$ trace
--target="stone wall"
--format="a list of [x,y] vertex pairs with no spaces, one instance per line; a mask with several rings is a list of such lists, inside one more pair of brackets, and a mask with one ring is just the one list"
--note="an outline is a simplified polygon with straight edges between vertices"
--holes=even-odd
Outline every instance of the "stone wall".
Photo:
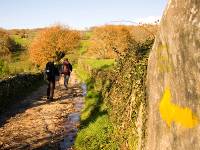
[[12,103],[15,102],[15,98],[17,101],[17,98],[27,94],[27,92],[31,92],[29,91],[40,82],[42,83],[43,79],[43,75],[41,73],[38,73],[34,74],[21,74],[7,78],[0,80],[0,113],[2,109],[6,107]]

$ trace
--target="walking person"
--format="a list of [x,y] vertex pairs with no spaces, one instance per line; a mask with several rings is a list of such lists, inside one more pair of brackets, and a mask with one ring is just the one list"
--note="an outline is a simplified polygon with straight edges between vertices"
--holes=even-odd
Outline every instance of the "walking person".
[[70,75],[72,71],[72,65],[70,64],[68,59],[65,59],[62,66],[62,73],[64,76],[64,85],[67,90],[68,86],[68,82],[70,77]]
[[46,65],[45,72],[48,83],[47,92],[47,99],[52,100],[53,100],[55,86],[56,76],[59,76],[59,72],[57,68],[56,68],[54,64],[54,59],[53,61],[49,61]]

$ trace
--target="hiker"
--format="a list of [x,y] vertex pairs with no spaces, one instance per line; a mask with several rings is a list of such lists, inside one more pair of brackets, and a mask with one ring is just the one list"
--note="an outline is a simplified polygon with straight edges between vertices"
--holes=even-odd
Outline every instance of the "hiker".
[[70,75],[72,71],[72,66],[69,62],[68,59],[65,59],[62,65],[62,71],[61,72],[64,76],[64,85],[66,88],[67,90],[68,83],[70,76]]
[[57,68],[56,68],[54,64],[54,59],[53,61],[49,61],[46,65],[45,72],[46,78],[48,82],[47,93],[47,99],[52,100],[53,100],[55,86],[56,76],[59,76],[59,72]]

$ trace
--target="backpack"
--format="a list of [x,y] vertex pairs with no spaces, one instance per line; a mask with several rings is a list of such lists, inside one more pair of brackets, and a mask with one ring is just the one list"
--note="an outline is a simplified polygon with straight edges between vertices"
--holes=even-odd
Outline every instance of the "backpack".
[[55,77],[54,68],[54,64],[52,62],[48,62],[46,65],[45,72],[46,77],[44,77],[48,80],[53,80]]
[[63,74],[68,75],[70,74],[70,71],[69,64],[63,64]]

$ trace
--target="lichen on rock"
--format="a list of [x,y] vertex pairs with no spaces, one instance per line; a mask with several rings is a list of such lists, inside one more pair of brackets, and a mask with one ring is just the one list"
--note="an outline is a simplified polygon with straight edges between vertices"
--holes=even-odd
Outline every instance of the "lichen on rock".
[[150,54],[148,65],[147,78],[148,110],[148,124],[147,122],[148,129],[147,133],[148,135],[146,149],[169,149],[167,150],[176,149],[186,150],[191,149],[200,149],[200,135],[199,137],[200,127],[198,122],[200,115],[200,74],[199,76],[200,62],[199,56],[200,48],[200,30],[199,26],[200,22],[200,3],[196,0],[170,0],[163,15],[160,25],[160,30],[157,36],[152,50]]

